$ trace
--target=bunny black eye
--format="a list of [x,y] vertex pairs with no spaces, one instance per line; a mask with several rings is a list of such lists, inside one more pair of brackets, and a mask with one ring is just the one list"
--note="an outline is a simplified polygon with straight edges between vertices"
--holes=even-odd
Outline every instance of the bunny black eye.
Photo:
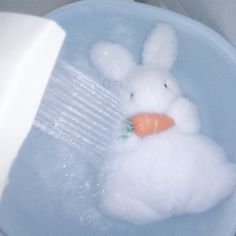
[[134,93],[132,91],[130,94],[130,100],[132,100],[134,96]]
[[167,84],[165,82],[164,84],[165,88],[168,88]]

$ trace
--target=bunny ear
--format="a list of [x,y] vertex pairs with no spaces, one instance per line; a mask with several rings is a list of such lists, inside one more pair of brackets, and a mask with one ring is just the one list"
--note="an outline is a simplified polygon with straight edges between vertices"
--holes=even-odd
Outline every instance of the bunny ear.
[[176,57],[177,49],[177,44],[175,32],[171,26],[165,23],[158,23],[148,36],[144,45],[143,54],[142,56],[143,60],[143,64],[145,64],[158,65],[167,69],[170,69],[173,64]]
[[132,56],[128,50],[117,44],[112,43],[104,41],[100,41],[95,44],[91,49],[90,53],[91,59],[95,66],[108,78],[115,80],[121,80],[135,65]]

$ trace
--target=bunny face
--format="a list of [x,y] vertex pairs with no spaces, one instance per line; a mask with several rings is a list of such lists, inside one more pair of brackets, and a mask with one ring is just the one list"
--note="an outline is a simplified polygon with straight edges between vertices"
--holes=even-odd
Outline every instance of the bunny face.
[[164,113],[169,106],[172,102],[174,100],[181,95],[181,91],[178,85],[175,80],[170,73],[166,70],[160,67],[155,66],[148,66],[138,66],[129,73],[128,74],[126,79],[124,79],[123,86],[124,87],[123,91],[123,112],[128,115],[133,115],[137,113],[144,112],[149,112]]
[[181,95],[181,91],[172,75],[168,72],[174,62],[176,53],[176,40],[174,30],[168,25],[160,22],[149,34],[144,45],[142,57],[142,65],[137,65],[134,61],[132,56],[128,50],[117,44],[104,41],[99,42],[94,45],[91,50],[91,58],[94,64],[107,78],[119,81],[123,88],[123,112],[128,115],[132,115],[136,113],[145,112],[153,112],[162,113],[166,111],[166,110],[174,99]]

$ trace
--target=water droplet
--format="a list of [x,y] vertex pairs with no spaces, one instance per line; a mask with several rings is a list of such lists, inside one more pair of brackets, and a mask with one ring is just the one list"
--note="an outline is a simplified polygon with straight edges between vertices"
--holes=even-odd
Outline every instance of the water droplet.
[[92,209],[90,209],[81,214],[80,219],[80,223],[83,225],[88,225],[92,223],[94,219],[95,213],[96,212]]

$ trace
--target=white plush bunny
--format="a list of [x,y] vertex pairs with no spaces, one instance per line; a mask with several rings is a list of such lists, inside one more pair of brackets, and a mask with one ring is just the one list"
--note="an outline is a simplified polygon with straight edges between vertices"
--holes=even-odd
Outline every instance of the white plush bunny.
[[204,211],[215,205],[233,191],[236,182],[235,165],[227,161],[224,150],[211,139],[200,133],[200,123],[196,106],[189,100],[183,96],[178,84],[169,71],[176,57],[176,38],[175,33],[169,25],[160,22],[150,33],[144,45],[142,57],[142,65],[137,65],[128,51],[119,45],[103,41],[96,43],[91,50],[91,57],[94,64],[107,78],[120,81],[124,89],[122,112],[128,117],[141,113],[153,113],[166,115],[174,120],[174,125],[165,131],[144,137],[140,137],[133,133],[126,139],[120,140],[118,136],[112,147],[111,153],[105,166],[106,176],[102,198],[102,206],[107,213],[114,217],[134,223],[142,224],[166,218],[175,215],[190,213],[196,213]]

